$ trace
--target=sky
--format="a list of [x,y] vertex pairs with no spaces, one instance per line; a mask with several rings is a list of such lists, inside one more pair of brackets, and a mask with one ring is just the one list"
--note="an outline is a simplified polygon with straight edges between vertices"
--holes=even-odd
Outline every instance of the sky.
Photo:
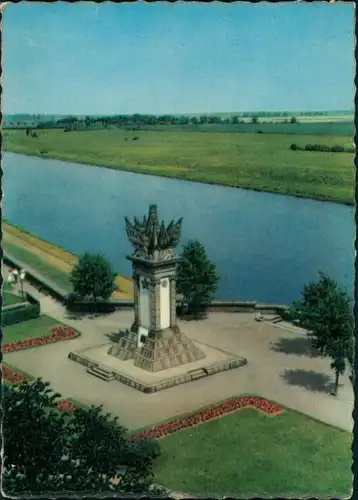
[[3,113],[70,114],[154,114],[253,111],[283,111],[344,110],[353,109],[354,49],[354,3],[284,3],[280,4],[220,3],[121,3],[52,3],[22,2],[5,6],[3,21]]

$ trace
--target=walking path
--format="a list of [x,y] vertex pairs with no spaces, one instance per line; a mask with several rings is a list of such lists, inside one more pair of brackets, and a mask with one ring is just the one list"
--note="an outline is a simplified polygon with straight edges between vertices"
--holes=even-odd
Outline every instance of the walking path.
[[[21,231],[15,227],[3,222],[3,235],[4,241],[23,249],[27,251],[29,254],[41,259],[44,262],[63,273],[69,273],[78,260],[76,256],[57,246],[36,237],[35,236]],[[117,274],[116,283],[119,289],[112,294],[113,299],[133,300],[133,288],[131,279]],[[53,289],[58,291],[60,295],[66,296],[69,292],[61,287],[46,276],[40,275],[36,269],[26,262],[21,262],[16,258],[10,255],[10,253],[5,251],[5,254],[11,258],[20,267],[26,268],[27,272],[37,278],[40,276],[40,281],[48,282]]]
[[64,397],[71,397],[85,404],[102,404],[105,410],[119,417],[121,422],[131,430],[153,424],[236,395],[247,393],[257,394],[332,425],[351,431],[353,424],[352,416],[353,406],[353,389],[347,373],[342,376],[338,396],[334,397],[328,393],[334,377],[328,360],[308,354],[308,340],[302,335],[273,325],[255,321],[251,313],[213,313],[204,321],[178,322],[184,333],[198,342],[247,358],[249,363],[244,367],[205,378],[152,394],[145,394],[115,381],[108,383],[94,377],[87,373],[84,367],[68,359],[69,352],[90,346],[103,344],[109,341],[106,334],[117,333],[119,329],[129,327],[133,319],[133,311],[120,311],[96,317],[85,315],[70,315],[62,305],[26,283],[25,290],[40,300],[42,314],[47,314],[83,333],[79,338],[28,350],[6,353],[4,361],[36,376],[40,376],[51,382],[52,387]]

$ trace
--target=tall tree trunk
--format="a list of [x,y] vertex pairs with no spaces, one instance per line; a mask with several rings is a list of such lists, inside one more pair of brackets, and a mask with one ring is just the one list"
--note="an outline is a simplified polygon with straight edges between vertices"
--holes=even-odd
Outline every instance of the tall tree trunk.
[[337,396],[338,391],[339,377],[339,373],[336,369],[335,376],[335,383],[333,393],[334,396]]

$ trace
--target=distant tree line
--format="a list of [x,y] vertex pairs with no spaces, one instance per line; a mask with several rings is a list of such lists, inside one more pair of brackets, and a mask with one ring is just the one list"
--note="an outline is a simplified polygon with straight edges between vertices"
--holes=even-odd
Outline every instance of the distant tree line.
[[26,128],[30,127],[43,129],[52,128],[57,128],[66,129],[67,131],[93,129],[102,129],[115,126],[118,127],[132,127],[160,125],[175,125],[179,126],[188,125],[206,125],[210,124],[233,125],[250,122],[255,124],[259,122],[260,118],[278,118],[285,123],[297,123],[297,118],[301,116],[325,116],[329,114],[328,112],[318,111],[309,112],[267,111],[258,111],[254,112],[245,112],[214,114],[180,115],[168,114],[163,115],[135,114],[131,115],[93,116],[80,117],[73,115],[59,118],[52,115],[12,115],[11,118],[6,118],[4,122],[4,128]]
[[326,152],[341,153],[345,152],[349,153],[353,153],[355,152],[355,148],[351,147],[345,147],[337,145],[336,145],[332,147],[324,145],[316,144],[308,144],[303,147],[300,146],[296,144],[291,144],[290,149],[294,151],[307,151]]
[[[240,113],[233,115],[222,116],[213,114],[199,115],[195,116],[175,115],[151,115],[145,114],[119,115],[94,117],[87,116],[83,119],[75,116],[69,116],[56,120],[50,120],[39,123],[37,128],[61,128],[68,132],[73,131],[96,129],[103,129],[116,127],[121,128],[129,128],[132,130],[137,130],[142,126],[172,125],[177,126],[219,125],[234,125],[251,122],[252,124],[256,124],[260,123],[260,118],[267,117],[289,117],[289,112],[275,113],[264,112],[262,113]],[[283,123],[297,123],[297,118],[292,115],[291,119],[286,118]]]

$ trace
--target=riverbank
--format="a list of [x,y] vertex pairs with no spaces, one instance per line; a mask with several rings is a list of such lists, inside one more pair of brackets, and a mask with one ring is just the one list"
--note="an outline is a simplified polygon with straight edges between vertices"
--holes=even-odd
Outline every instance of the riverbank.
[[[69,279],[69,275],[73,266],[77,263],[78,257],[74,254],[60,247],[38,237],[21,227],[11,224],[7,221],[2,221],[3,243],[3,250],[21,261],[37,271],[37,272],[46,276],[61,288],[69,293],[73,290]],[[131,279],[117,274],[116,280],[117,290],[113,293],[112,298],[117,299],[133,299],[133,288]]]
[[[281,134],[241,134],[233,132],[191,132],[175,131],[167,132],[118,130],[88,131],[64,133],[63,130],[39,130],[37,139],[27,136],[24,131],[12,130],[4,131],[4,149],[11,152],[61,160],[108,168],[147,174],[282,194],[350,205],[354,205],[354,154],[346,153],[327,153],[289,150],[292,143],[302,143],[303,135]],[[328,146],[352,147],[353,138],[349,136],[327,135],[304,135],[304,142],[308,144],[324,143]]]

